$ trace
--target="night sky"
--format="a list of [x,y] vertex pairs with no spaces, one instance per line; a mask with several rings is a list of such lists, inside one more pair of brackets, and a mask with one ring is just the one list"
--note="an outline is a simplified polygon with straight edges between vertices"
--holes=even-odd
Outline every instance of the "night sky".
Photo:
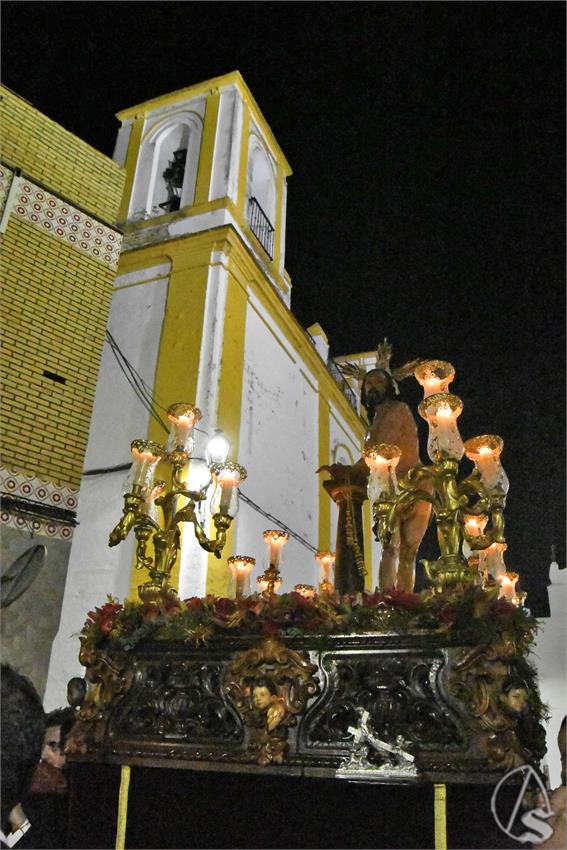
[[[564,228],[564,52],[565,8],[563,3],[367,3],[113,2],[25,3],[3,2],[3,82],[59,123],[110,156],[118,125],[113,113],[150,98],[238,69],[248,84],[294,171],[289,181],[286,266],[293,280],[292,311],[304,327],[318,320],[328,334],[333,355],[370,350],[387,334],[394,346],[394,365],[417,356],[451,360],[458,372],[452,388],[465,402],[459,426],[464,438],[480,433],[499,433],[505,440],[503,461],[511,481],[507,512],[508,568],[535,575],[544,572],[552,542],[564,546],[565,411]],[[403,383],[402,394],[414,410],[422,391],[412,379]]]

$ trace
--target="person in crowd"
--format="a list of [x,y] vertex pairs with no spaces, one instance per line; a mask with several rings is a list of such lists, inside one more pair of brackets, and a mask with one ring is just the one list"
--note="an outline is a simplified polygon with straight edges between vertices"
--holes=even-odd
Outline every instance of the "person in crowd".
[[45,716],[40,698],[31,682],[8,665],[2,663],[0,673],[1,738],[0,769],[1,795],[1,818],[0,843],[2,847],[35,847],[32,840],[34,825],[25,815],[20,804],[29,786],[32,775],[40,759],[45,728]]
[[68,813],[68,792],[65,747],[66,740],[74,721],[74,712],[71,707],[55,709],[46,716],[46,725],[40,762],[33,775],[29,789],[21,804],[22,814],[37,826],[35,833],[33,846],[39,850],[46,848],[64,848],[66,844]]

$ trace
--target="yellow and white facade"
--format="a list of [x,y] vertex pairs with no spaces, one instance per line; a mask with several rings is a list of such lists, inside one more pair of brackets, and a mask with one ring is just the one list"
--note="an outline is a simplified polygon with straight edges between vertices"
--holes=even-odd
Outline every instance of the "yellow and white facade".
[[[181,401],[195,402],[203,413],[194,454],[203,458],[207,438],[219,427],[231,441],[230,457],[245,466],[249,475],[241,489],[265,514],[242,501],[220,561],[198,547],[190,527],[184,535],[175,577],[181,596],[227,593],[229,574],[226,558],[236,552],[257,558],[252,584],[264,569],[262,531],[279,525],[263,514],[277,518],[305,541],[291,537],[284,554],[282,591],[291,591],[297,582],[317,582],[317,567],[312,549],[334,549],[337,514],[315,471],[322,463],[357,461],[366,427],[328,370],[326,336],[318,325],[305,332],[290,311],[291,281],[285,269],[285,230],[287,179],[292,171],[239,72],[235,72],[122,111],[115,157],[126,170],[126,189],[120,213],[124,239],[108,328],[124,356],[142,378],[163,420],[167,405]],[[54,700],[70,676],[79,674],[76,639],[68,637],[80,629],[86,612],[111,592],[120,598],[135,594],[142,577],[133,568],[133,539],[109,550],[108,533],[121,515],[123,483],[131,439],[148,436],[162,443],[168,438],[126,381],[110,348],[105,344],[85,464],[87,472],[99,472],[84,478],[60,632],[53,649],[47,700]],[[166,211],[167,189],[161,175],[181,145],[187,153],[179,210]],[[375,585],[369,510],[365,510],[368,586]],[[257,205],[270,225],[258,233]]]
[[[40,543],[47,548],[45,563],[34,581],[3,611],[2,634],[5,658],[31,677],[41,692],[45,684],[50,644],[57,630],[95,389],[122,237],[115,223],[126,174],[122,168],[34,108],[10,90],[2,86],[0,104],[2,131],[0,154],[0,235],[2,270],[1,401],[1,463],[0,472],[3,575],[25,551]],[[38,613],[30,620],[30,610]]]

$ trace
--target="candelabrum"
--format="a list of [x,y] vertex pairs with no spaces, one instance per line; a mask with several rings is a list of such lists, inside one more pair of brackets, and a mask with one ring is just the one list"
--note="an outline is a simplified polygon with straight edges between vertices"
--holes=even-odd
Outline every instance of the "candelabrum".
[[[170,575],[178,555],[181,537],[180,530],[181,523],[192,523],[200,547],[220,558],[228,530],[238,510],[238,486],[246,477],[246,470],[236,463],[226,460],[229,446],[228,442],[218,431],[207,446],[208,476],[198,489],[189,490],[182,479],[194,447],[193,429],[202,417],[199,409],[191,404],[181,403],[170,406],[167,412],[171,427],[166,449],[156,442],[145,440],[134,440],[130,446],[134,461],[125,489],[123,516],[109,535],[109,545],[114,546],[123,541],[133,528],[137,541],[136,568],[148,570],[150,580],[137,589],[143,602],[177,598],[176,590],[170,586]],[[211,483],[213,486],[210,506],[216,537],[209,539],[197,514],[197,508],[206,500]],[[169,489],[164,481],[154,481],[156,466],[166,461],[171,467],[171,485]],[[153,545],[153,555],[147,554],[150,541]],[[161,521],[158,514],[158,507],[161,511]]]
[[[483,584],[483,573],[501,584],[501,594],[517,603],[522,599],[504,583],[507,574],[502,552],[506,549],[503,514],[508,488],[508,480],[500,462],[503,440],[495,435],[485,435],[472,438],[463,443],[457,425],[457,419],[463,409],[461,400],[446,390],[455,373],[453,366],[443,361],[429,361],[419,365],[414,374],[424,389],[424,398],[419,406],[419,413],[429,424],[428,454],[432,464],[417,464],[397,480],[395,468],[402,453],[396,445],[366,444],[363,454],[370,471],[367,494],[373,506],[374,534],[384,544],[390,543],[400,517],[418,500],[431,502],[436,522],[440,556],[437,560],[423,561],[426,573],[436,592],[455,584]],[[459,478],[461,459],[465,455],[474,462],[474,468],[466,478]]]
[[281,576],[279,570],[281,564],[282,554],[282,548],[289,539],[289,534],[281,530],[267,530],[262,534],[267,545],[267,554],[268,566],[262,575],[258,577],[257,582],[261,591],[270,594],[274,594],[281,586]]

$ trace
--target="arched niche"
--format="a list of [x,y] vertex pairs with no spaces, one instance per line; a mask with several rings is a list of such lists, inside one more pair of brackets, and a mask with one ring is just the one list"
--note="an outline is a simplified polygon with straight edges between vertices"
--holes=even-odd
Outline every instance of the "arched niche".
[[273,256],[273,244],[276,215],[276,175],[274,163],[266,151],[259,137],[252,132],[250,136],[247,176],[247,217],[252,230],[271,256]]
[[163,177],[163,173],[173,160],[175,151],[182,149],[187,150],[180,204],[180,208],[193,205],[194,200],[202,133],[202,119],[197,113],[186,111],[171,115],[151,127],[142,140],[138,162],[137,172],[131,205],[131,218],[158,216],[167,211],[159,206],[168,200],[167,184]]

